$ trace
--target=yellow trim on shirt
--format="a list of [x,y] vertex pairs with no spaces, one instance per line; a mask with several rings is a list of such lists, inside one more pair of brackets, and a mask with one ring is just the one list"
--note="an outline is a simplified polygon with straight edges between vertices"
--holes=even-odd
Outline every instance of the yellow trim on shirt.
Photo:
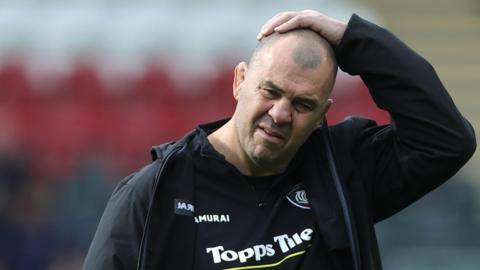
[[279,261],[275,263],[269,264],[260,265],[250,266],[237,267],[231,268],[227,268],[223,270],[238,270],[253,269],[266,268],[273,267],[277,266],[281,264],[286,260],[290,258],[304,254],[306,251],[307,250],[303,250],[289,255]]

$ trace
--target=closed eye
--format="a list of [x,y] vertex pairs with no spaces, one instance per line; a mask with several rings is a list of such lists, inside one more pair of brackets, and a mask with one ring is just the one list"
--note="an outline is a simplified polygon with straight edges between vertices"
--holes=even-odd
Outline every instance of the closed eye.
[[272,89],[266,88],[262,88],[262,94],[267,98],[272,99],[280,97],[282,95],[277,91]]
[[294,106],[295,110],[300,113],[306,113],[312,111],[313,109],[310,105],[303,103],[295,103]]

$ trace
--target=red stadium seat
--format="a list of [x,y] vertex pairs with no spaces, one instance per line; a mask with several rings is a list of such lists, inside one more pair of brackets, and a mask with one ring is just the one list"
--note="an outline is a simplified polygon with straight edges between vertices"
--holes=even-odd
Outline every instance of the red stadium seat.
[[20,106],[29,104],[31,101],[31,88],[26,74],[25,69],[21,61],[13,59],[9,59],[0,64],[0,104],[5,106],[12,105]]
[[355,115],[373,119],[379,124],[386,124],[390,122],[388,113],[378,108],[373,101],[368,92],[368,89],[358,76],[353,77],[345,73],[339,73],[337,79],[335,86],[332,93],[332,98],[334,102],[327,115],[330,125],[342,121],[346,116]]
[[149,63],[146,67],[145,71],[143,75],[136,84],[135,87],[141,100],[146,103],[154,103],[160,106],[167,106],[173,102],[176,102],[178,98],[175,87],[174,83],[168,74],[168,70],[163,66],[159,63]]

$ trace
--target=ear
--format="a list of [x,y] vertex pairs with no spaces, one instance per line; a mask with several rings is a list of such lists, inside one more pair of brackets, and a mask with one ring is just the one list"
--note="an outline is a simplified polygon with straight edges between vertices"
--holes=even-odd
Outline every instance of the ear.
[[319,119],[318,119],[316,124],[316,128],[320,128],[321,127],[323,122],[322,121],[324,117],[330,108],[333,103],[333,99],[328,99],[326,102],[324,110],[321,115]]
[[244,62],[240,62],[235,68],[234,74],[233,87],[233,96],[238,102],[238,97],[240,92],[241,86],[245,79],[246,73],[248,68],[246,63]]

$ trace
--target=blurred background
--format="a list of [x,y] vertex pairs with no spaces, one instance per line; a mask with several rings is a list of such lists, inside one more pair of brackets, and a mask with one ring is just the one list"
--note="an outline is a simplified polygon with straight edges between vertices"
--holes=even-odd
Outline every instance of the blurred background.
[[[311,8],[346,21],[354,12],[389,29],[431,62],[463,113],[479,131],[480,112],[478,86],[480,82],[480,3],[476,0],[403,0],[350,0],[241,1],[199,0],[62,0],[0,0],[0,270],[79,270],[111,190],[120,179],[150,162],[149,147],[177,139],[198,124],[229,116],[235,107],[231,92],[233,69],[239,61],[247,60],[256,43],[255,37],[264,22],[279,11]],[[479,155],[477,155],[448,183],[394,217],[377,225],[378,234],[385,269],[455,269],[460,270],[477,269],[480,264],[480,212]],[[388,123],[388,115],[374,106],[359,78],[339,73],[334,94],[335,103],[329,115],[330,123],[336,123],[348,115],[355,114],[375,119],[379,123]]]

